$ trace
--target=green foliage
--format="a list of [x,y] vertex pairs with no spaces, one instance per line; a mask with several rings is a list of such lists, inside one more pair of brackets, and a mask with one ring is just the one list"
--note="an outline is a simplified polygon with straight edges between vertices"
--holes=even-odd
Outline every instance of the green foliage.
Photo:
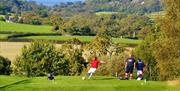
[[124,72],[125,66],[124,67],[125,61],[124,63],[125,58],[125,54],[121,52],[124,52],[122,51],[117,55],[112,55],[112,54],[107,56],[107,55],[104,56],[99,59],[107,63],[103,64],[102,64],[99,66],[95,75],[104,76],[114,76],[119,77],[119,76],[123,77],[124,76]]
[[1,16],[0,14],[0,21],[5,21],[5,20],[4,16]]
[[154,48],[153,44],[156,39],[158,36],[158,35],[150,33],[141,44],[137,47],[136,48],[133,54],[137,57],[135,58],[139,58],[142,59],[145,63],[146,67],[145,65],[144,78],[146,78],[148,80],[159,80],[159,70],[157,64],[157,60],[156,60],[154,55],[153,52],[154,52],[153,49]]
[[82,44],[81,41],[80,41],[77,39],[71,39],[73,40],[69,40],[69,42],[63,44],[61,48],[59,49],[64,52],[62,53],[65,55],[65,59],[66,59],[68,63],[67,64],[66,71],[68,75],[72,76],[76,75],[80,75],[85,67],[86,67],[86,63],[83,57],[82,56],[82,52],[83,52],[80,44]]
[[164,3],[166,7],[166,16],[159,20],[160,24],[160,28],[162,35],[157,39],[155,44],[153,45],[155,46],[154,50],[155,54],[155,58],[157,59],[158,65],[160,72],[161,81],[162,80],[169,80],[174,79],[180,77],[180,71],[179,73],[180,67],[179,68],[180,59],[180,55],[179,57],[180,51],[177,50],[180,50],[180,30],[180,11],[180,2],[176,0],[164,0]]
[[65,64],[68,62],[64,59],[64,56],[60,51],[56,51],[55,47],[50,43],[43,41],[35,41],[28,47],[29,46],[24,46],[23,50],[22,48],[22,53],[21,55],[17,57],[16,61],[14,63],[14,72],[15,74],[19,74],[24,75],[29,77],[34,76],[43,76],[47,74],[48,73],[53,73],[55,75],[65,75],[64,68],[65,70],[66,66]]
[[97,35],[90,43],[86,45],[85,49],[89,51],[95,55],[99,56],[102,55],[107,54],[108,50],[108,47],[109,49],[112,44],[112,40],[111,37],[110,37],[105,34],[100,33],[100,34]]
[[[179,53],[180,55],[180,38],[179,40],[180,34],[180,23],[179,18],[180,20],[179,12],[180,10],[179,5],[180,7],[179,1],[175,0],[164,0],[164,1],[166,8],[166,15],[160,19],[158,21],[157,27],[158,26],[152,34],[150,33],[149,37],[140,45],[138,50],[140,50],[136,52],[139,53],[138,57],[142,57],[145,61],[153,65],[149,67],[154,68],[155,68],[156,72],[153,72],[152,76],[153,75],[159,75],[157,79],[160,80],[170,80],[175,79],[180,77],[180,71],[179,73],[180,68],[179,66],[180,58]],[[151,71],[150,69],[149,71]]]
[[33,13],[23,13],[21,17],[22,20],[20,20],[22,23],[36,25],[41,25],[42,24],[42,20],[41,20],[40,16]]
[[1,56],[0,57],[0,75],[10,75],[12,71],[10,65],[11,67],[11,61],[8,59]]

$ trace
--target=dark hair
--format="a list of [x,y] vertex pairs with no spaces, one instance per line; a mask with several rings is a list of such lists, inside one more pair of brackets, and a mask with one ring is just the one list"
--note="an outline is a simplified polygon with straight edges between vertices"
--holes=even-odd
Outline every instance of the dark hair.
[[97,58],[98,57],[94,57],[96,61]]

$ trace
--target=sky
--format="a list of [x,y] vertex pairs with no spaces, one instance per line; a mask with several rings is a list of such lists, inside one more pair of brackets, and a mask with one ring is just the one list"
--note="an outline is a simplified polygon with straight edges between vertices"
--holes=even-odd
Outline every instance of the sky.
[[66,2],[70,2],[81,1],[85,1],[83,0],[26,0],[29,1],[37,1],[35,2],[40,3],[46,5],[53,5],[58,4],[62,2],[65,3]]

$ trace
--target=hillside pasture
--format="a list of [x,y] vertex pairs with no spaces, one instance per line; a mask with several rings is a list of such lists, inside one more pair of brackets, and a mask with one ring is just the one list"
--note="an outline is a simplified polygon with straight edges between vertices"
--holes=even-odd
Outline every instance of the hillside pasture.
[[33,25],[23,24],[13,23],[9,23],[1,21],[0,22],[0,32],[9,32],[24,33],[53,33],[53,31],[51,31],[52,27],[53,26],[39,25]]
[[[66,41],[70,39],[76,38],[82,41],[83,42],[90,42],[91,41],[96,37],[92,36],[28,36],[26,37],[20,37],[17,39],[31,39],[36,40],[36,39],[51,40],[55,40]],[[126,44],[134,44],[139,45],[137,44],[141,43],[142,40],[127,39],[119,38],[112,38],[113,42],[117,43]]]

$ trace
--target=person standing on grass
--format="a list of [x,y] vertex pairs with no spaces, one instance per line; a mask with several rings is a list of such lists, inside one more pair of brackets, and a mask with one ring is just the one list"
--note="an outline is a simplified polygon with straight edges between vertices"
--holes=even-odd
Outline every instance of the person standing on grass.
[[95,72],[98,67],[98,66],[100,63],[104,63],[104,62],[97,59],[97,57],[94,57],[90,64],[90,68],[88,72],[88,79],[90,79]]
[[[135,58],[134,60],[133,55],[130,55],[130,58],[127,59],[125,63],[125,78],[126,80],[130,79],[131,80],[133,76],[133,70],[135,66]],[[129,76],[130,74],[130,78]]]
[[142,80],[143,76],[143,73],[145,65],[143,61],[140,59],[139,58],[137,62],[136,62],[137,76],[137,80]]

